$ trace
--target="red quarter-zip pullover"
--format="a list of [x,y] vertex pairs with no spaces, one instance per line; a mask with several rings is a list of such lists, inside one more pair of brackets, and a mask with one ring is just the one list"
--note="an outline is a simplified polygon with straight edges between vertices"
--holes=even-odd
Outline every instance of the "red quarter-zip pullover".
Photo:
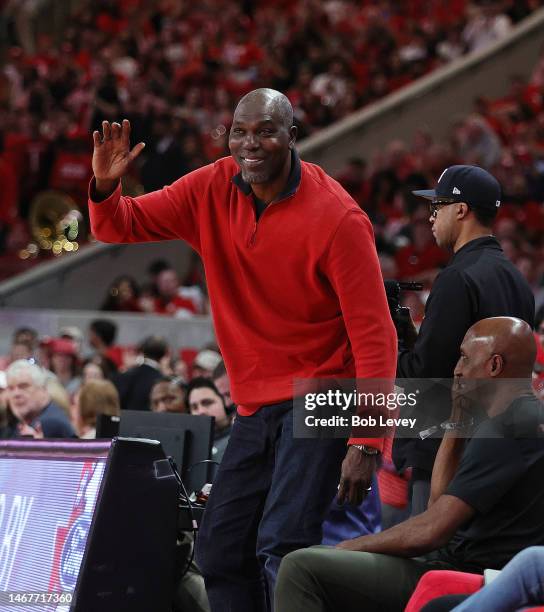
[[89,202],[92,232],[102,242],[125,243],[179,239],[186,240],[203,258],[217,337],[231,382],[232,396],[242,415],[252,414],[262,405],[283,401],[292,397],[293,378],[371,378],[394,379],[396,367],[396,334],[390,316],[369,219],[341,186],[316,165],[300,161],[295,154],[294,159],[298,171],[297,182],[291,191],[270,204],[257,221],[250,187],[241,180],[236,163],[230,156],[190,173],[164,189],[135,198],[121,196],[120,187],[103,202]]

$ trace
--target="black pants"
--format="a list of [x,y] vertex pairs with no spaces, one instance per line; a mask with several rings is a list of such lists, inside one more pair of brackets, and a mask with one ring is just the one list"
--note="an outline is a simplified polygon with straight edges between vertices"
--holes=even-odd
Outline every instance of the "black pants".
[[293,417],[292,402],[263,407],[252,416],[238,416],[234,423],[229,442],[214,482],[197,540],[197,562],[204,576],[212,612],[261,612],[272,607],[275,580],[282,558],[290,551],[320,543],[322,535],[321,526],[337,489],[342,461],[346,452],[346,441],[342,439],[305,439],[293,437]]

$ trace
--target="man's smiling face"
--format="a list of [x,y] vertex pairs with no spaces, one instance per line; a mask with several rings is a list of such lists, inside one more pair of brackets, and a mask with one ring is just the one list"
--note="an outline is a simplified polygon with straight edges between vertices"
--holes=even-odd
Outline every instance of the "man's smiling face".
[[250,184],[263,184],[273,182],[281,173],[290,156],[291,149],[294,143],[294,128],[288,126],[275,105],[265,99],[255,99],[240,103],[235,112],[229,138],[229,147],[232,155],[240,167],[243,180]]

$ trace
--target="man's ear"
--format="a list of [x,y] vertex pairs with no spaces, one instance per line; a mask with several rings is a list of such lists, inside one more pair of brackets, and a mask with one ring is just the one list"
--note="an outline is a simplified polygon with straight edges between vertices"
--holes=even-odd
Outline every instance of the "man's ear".
[[468,204],[463,202],[463,203],[458,204],[459,208],[458,207],[457,214],[458,218],[462,219],[466,217],[468,214],[470,210]]
[[499,375],[503,370],[505,365],[503,356],[498,354],[494,354],[490,359],[490,373],[489,371],[491,377],[495,377]]
[[289,144],[289,148],[291,149],[293,148],[295,144],[298,131],[297,127],[293,125],[290,129],[289,132],[290,137]]

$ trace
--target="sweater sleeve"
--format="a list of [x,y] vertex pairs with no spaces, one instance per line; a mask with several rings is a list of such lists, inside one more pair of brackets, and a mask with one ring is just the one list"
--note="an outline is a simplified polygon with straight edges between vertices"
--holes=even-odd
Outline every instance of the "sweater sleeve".
[[[389,311],[383,281],[376,250],[372,226],[367,216],[362,211],[354,210],[348,212],[340,224],[331,242],[326,261],[326,273],[339,299],[343,317],[355,360],[356,375],[358,379],[381,379],[385,385],[391,384],[391,391],[395,377],[397,354],[397,336]],[[368,444],[382,450],[383,440],[375,438],[350,438],[350,443]]]
[[93,177],[89,190],[89,213],[93,235],[100,241],[108,243],[133,243],[180,239],[187,241],[192,247],[199,251],[200,244],[198,223],[199,201],[206,197],[213,166],[206,166],[184,176],[163,189],[134,198],[121,195],[121,185],[118,186],[111,196],[100,202],[93,201],[94,181]]

